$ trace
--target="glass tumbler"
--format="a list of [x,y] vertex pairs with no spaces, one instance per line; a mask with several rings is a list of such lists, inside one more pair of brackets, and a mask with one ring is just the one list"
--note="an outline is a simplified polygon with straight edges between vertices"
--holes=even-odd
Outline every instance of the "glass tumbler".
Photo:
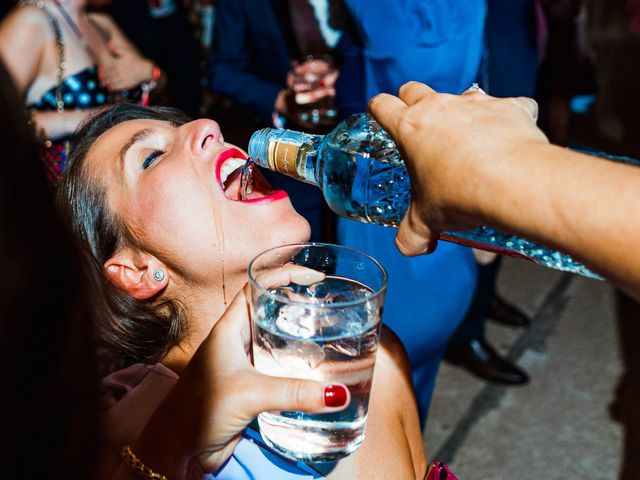
[[328,383],[342,383],[349,388],[351,400],[347,408],[339,412],[320,414],[285,411],[262,412],[258,418],[261,432],[266,442],[275,450],[288,457],[309,462],[333,461],[350,454],[359,447],[364,439],[369,397],[381,325],[381,316],[387,283],[386,270],[372,257],[348,248],[329,244],[305,243],[277,247],[263,252],[252,261],[249,267],[253,359],[256,370],[268,375],[315,380]]
[[293,73],[293,89],[295,93],[295,102],[297,106],[297,121],[305,125],[323,127],[334,125],[337,119],[337,111],[335,103],[335,93],[329,95],[329,90],[333,90],[338,74],[338,70],[332,58],[328,55],[307,55],[303,59],[294,61],[292,65]]

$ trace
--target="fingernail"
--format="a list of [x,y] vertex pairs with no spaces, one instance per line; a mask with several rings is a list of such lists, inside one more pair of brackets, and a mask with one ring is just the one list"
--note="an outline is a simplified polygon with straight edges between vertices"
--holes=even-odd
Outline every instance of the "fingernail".
[[299,285],[312,285],[320,282],[325,279],[325,274],[322,272],[310,269],[306,269],[302,272],[297,271],[291,273],[291,281]]
[[340,385],[327,385],[324,390],[324,403],[326,407],[339,407],[345,405],[347,401],[348,395],[346,388]]

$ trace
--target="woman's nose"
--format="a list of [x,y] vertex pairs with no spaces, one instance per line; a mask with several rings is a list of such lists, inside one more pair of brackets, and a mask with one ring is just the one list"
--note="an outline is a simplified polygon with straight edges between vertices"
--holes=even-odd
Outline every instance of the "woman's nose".
[[224,141],[218,123],[209,119],[199,119],[182,126],[188,131],[190,148],[195,155],[205,154],[212,149],[218,150],[223,142]]

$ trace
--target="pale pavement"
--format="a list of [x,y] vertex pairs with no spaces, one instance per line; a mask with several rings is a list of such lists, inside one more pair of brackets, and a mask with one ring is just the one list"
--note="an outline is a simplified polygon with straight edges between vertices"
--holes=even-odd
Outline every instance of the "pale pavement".
[[[427,454],[447,462],[460,480],[487,479],[523,480],[610,479],[631,480],[640,476],[620,475],[625,460],[637,474],[639,458],[624,458],[625,426],[612,420],[609,408],[616,396],[616,389],[625,368],[621,353],[616,320],[616,292],[605,283],[545,269],[523,261],[506,259],[499,280],[499,290],[506,299],[518,305],[534,319],[530,328],[511,328],[488,323],[487,337],[503,354],[507,354],[531,374],[531,383],[522,387],[501,387],[478,380],[459,368],[444,363],[440,371],[425,435]],[[640,426],[640,419],[635,408],[635,425]],[[639,392],[638,379],[633,379],[635,390]],[[640,406],[640,392],[637,397]]]

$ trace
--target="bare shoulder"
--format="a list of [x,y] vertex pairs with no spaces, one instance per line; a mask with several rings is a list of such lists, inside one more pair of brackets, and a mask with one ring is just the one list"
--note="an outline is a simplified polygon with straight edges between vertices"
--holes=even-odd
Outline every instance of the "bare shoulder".
[[6,57],[5,61],[10,62],[13,57],[13,61],[27,53],[36,58],[45,46],[55,40],[55,34],[47,14],[41,9],[33,5],[25,4],[15,8],[5,17],[0,25],[0,49]]
[[390,368],[401,373],[409,379],[410,373],[410,365],[406,351],[400,339],[390,328],[383,326],[382,328],[380,346],[376,363],[377,365],[384,365],[384,368]]
[[18,31],[22,31],[29,34],[51,32],[50,21],[45,11],[37,6],[29,4],[24,4],[13,8],[0,24],[0,29],[14,29]]

